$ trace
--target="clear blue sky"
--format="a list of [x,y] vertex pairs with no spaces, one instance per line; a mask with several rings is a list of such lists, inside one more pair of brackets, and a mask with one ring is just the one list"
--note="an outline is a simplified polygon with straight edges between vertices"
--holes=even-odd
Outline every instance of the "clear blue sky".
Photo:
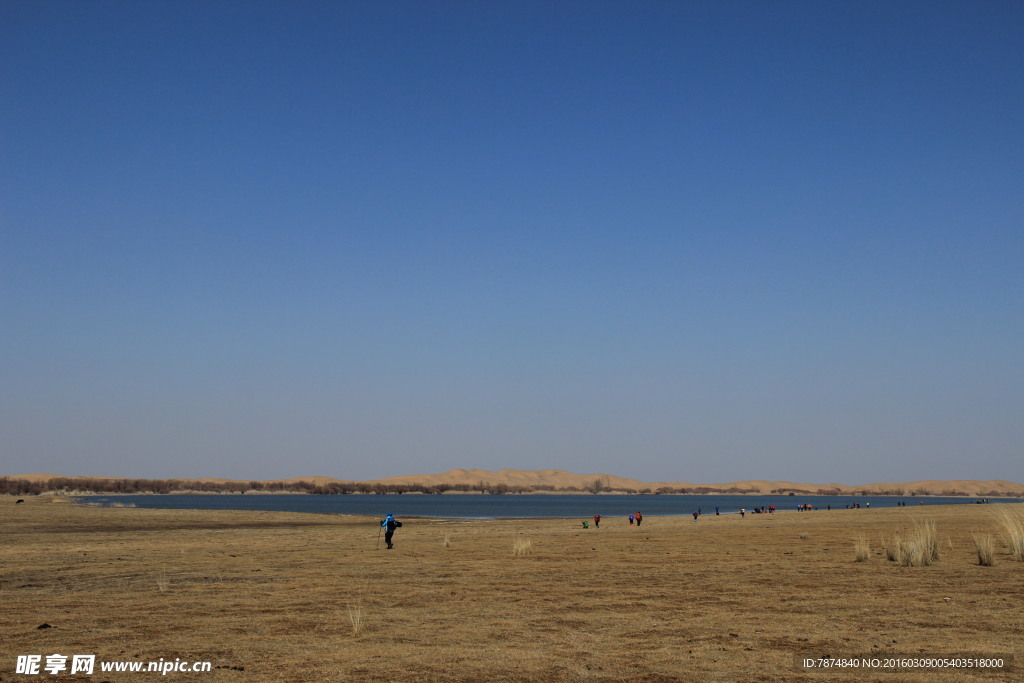
[[470,467],[558,468],[655,480],[709,482],[754,478],[853,483],[931,478],[1024,479],[1024,9],[1020,2],[63,2],[2,0],[0,21],[0,475],[33,472],[150,477],[273,478],[315,474],[360,479]]

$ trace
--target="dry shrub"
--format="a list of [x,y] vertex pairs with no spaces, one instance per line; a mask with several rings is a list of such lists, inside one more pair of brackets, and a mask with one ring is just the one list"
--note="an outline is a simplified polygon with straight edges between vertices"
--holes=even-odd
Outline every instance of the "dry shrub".
[[930,560],[927,564],[931,564],[932,561],[936,561],[940,558],[938,538],[934,521],[928,521],[918,526],[918,534],[925,546],[925,550]]
[[855,559],[856,562],[865,562],[869,560],[870,556],[870,548],[867,539],[861,535],[854,543]]
[[522,538],[518,538],[514,541],[513,550],[513,554],[518,556],[532,554],[532,543],[530,539]]
[[900,560],[901,537],[899,532],[897,531],[891,539],[889,543],[883,543],[888,561],[896,562]]
[[995,542],[992,534],[986,534],[972,533],[971,537],[973,541],[978,558],[979,565],[984,566],[993,566],[995,561],[994,555],[995,551]]
[[443,545],[446,549],[451,547],[451,541],[450,537],[446,532],[443,536]]
[[1024,561],[1024,509],[1016,506],[998,506],[994,510],[998,531],[1001,539],[1008,548],[1012,559],[1019,561]]
[[349,603],[347,609],[350,622],[352,626],[352,632],[354,636],[358,636],[362,628],[363,620],[363,612],[360,599],[354,602]]
[[920,524],[915,524],[914,528],[904,534],[897,533],[893,536],[891,544],[886,548],[888,558],[904,566],[929,566],[935,561],[939,559],[938,540],[935,524],[931,520]]

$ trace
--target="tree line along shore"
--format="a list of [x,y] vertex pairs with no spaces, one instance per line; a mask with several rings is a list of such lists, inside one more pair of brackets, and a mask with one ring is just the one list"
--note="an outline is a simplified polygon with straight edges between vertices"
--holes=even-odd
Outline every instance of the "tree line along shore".
[[558,486],[546,484],[516,485],[479,481],[475,483],[401,484],[373,482],[245,481],[213,481],[174,479],[137,479],[78,477],[56,477],[44,480],[33,480],[3,476],[0,480],[0,494],[15,495],[160,494],[244,494],[249,493],[335,495],[370,494],[479,494],[500,495],[557,493],[668,495],[741,495],[748,494],[771,495],[832,496],[849,495],[876,496],[1011,497],[1024,497],[1024,490],[1016,492],[996,491],[970,493],[953,488],[946,490],[933,490],[894,488],[890,490],[862,489],[846,490],[824,487],[814,489],[787,487],[765,490],[735,486],[723,487],[706,486],[676,487],[668,486],[635,488],[611,486],[599,478],[582,486]]

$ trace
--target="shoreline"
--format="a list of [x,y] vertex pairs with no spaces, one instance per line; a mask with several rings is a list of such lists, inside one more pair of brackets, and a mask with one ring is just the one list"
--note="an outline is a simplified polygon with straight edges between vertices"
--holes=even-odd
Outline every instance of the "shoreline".
[[[746,515],[753,519],[768,519],[779,513],[835,513],[846,510],[857,510],[863,514],[879,510],[952,507],[956,508],[1010,505],[1024,502],[1019,499],[986,499],[939,497],[907,500],[901,497],[831,497],[823,500],[770,496],[748,499],[739,496],[721,497],[636,496],[625,498],[619,496],[580,498],[576,496],[552,497],[496,497],[485,499],[475,495],[447,499],[418,496],[404,499],[362,498],[355,496],[246,496],[242,495],[204,496],[145,495],[130,494],[56,497],[41,497],[42,501],[63,502],[95,508],[131,508],[143,510],[168,510],[275,512],[320,515],[382,516],[385,510],[395,510],[400,518],[468,520],[516,520],[549,519],[571,520],[575,523],[592,519],[596,512],[613,524],[639,509],[646,515],[670,518],[690,519],[698,511],[702,520],[719,516]],[[774,512],[768,512],[768,506],[774,506]]]

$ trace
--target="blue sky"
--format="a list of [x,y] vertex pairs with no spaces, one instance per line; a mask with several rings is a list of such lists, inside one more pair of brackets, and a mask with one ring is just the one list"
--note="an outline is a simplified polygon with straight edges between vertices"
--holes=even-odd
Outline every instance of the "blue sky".
[[125,476],[269,478],[315,475],[360,479],[470,467],[558,468],[666,481],[714,482],[749,478],[851,483],[919,479],[1024,479],[1024,194],[1024,6],[1016,2],[649,2],[645,3],[17,2],[0,2],[0,449],[4,471]]

